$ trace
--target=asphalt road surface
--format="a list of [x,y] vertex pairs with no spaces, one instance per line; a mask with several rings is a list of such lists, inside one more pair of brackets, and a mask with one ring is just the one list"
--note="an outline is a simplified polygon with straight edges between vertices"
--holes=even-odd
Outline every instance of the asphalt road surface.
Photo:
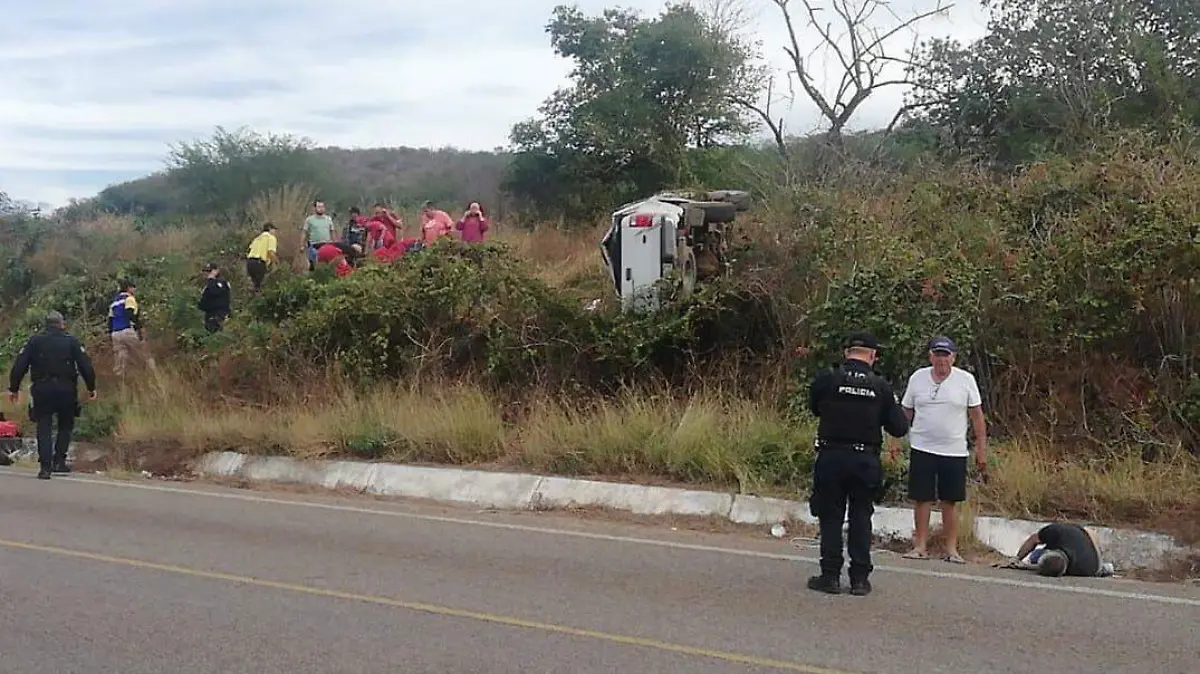
[[542,513],[501,513],[364,498],[81,477],[37,481],[26,470],[0,470],[0,669],[7,674],[393,673],[658,673],[777,672],[914,674],[1200,672],[1200,587],[1105,579],[1050,581],[1014,572],[876,556],[875,592],[868,598],[818,595],[803,589],[815,553],[758,534],[701,532]]

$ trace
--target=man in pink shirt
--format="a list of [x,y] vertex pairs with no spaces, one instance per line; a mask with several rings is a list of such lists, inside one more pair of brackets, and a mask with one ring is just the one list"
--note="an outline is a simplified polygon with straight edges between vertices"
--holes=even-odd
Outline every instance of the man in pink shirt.
[[462,240],[467,243],[480,243],[484,241],[485,235],[489,228],[489,223],[480,206],[477,202],[472,202],[462,218],[456,225],[456,229],[461,232]]
[[432,203],[427,201],[423,206],[421,217],[421,230],[425,245],[431,245],[442,237],[451,235],[455,228],[455,223],[445,211],[434,209]]

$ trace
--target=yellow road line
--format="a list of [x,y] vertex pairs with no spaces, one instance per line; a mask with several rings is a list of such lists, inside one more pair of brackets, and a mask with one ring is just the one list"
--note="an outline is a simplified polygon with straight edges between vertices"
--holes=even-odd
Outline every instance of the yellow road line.
[[637,637],[609,633],[523,619],[495,614],[457,609],[429,604],[320,588],[166,564],[162,564],[83,551],[0,539],[0,547],[23,550],[186,576],[216,580],[329,598],[373,604],[443,616],[460,618],[553,633],[563,634],[631,646],[635,646],[746,665],[809,674],[856,674],[852,672],[776,660],[743,654],[706,649]]

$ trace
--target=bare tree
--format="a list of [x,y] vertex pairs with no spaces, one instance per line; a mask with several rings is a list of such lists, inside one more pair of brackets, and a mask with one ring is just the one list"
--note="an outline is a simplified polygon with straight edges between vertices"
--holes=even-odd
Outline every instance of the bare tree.
[[[875,91],[890,86],[903,85],[916,86],[915,82],[905,76],[885,77],[884,71],[889,64],[906,65],[909,59],[891,55],[885,43],[904,31],[914,32],[913,46],[917,43],[914,27],[923,20],[945,12],[952,7],[939,0],[932,9],[914,12],[906,17],[897,16],[886,0],[827,0],[821,3],[816,0],[798,0],[804,15],[801,20],[821,37],[817,46],[806,54],[802,53],[795,20],[792,14],[791,0],[771,0],[781,11],[788,33],[789,44],[783,47],[793,63],[789,73],[819,110],[828,125],[826,139],[830,145],[840,149],[843,142],[843,131],[860,107]],[[841,73],[836,91],[828,97],[816,82],[810,63],[817,52],[832,54]],[[883,12],[892,18],[888,27],[875,26],[874,16]],[[827,21],[821,17],[830,13],[835,16]]]
[[760,60],[760,45],[750,37],[755,33],[753,29],[759,13],[750,6],[746,0],[700,0],[699,9],[710,27],[725,40],[738,45],[746,51],[747,60],[740,77],[742,85],[729,94],[729,100],[754,115],[765,124],[771,133],[778,152],[786,159],[788,155],[788,148],[785,141],[783,116],[776,118],[771,109],[777,103],[775,78]]

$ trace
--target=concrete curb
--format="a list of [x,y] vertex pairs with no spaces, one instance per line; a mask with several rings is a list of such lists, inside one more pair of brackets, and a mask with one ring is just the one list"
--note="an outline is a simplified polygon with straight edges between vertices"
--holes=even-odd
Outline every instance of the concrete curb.
[[[256,481],[351,489],[372,494],[419,498],[501,509],[540,509],[597,506],[646,515],[714,516],[740,524],[765,525],[792,522],[815,524],[807,503],[746,495],[512,473],[343,461],[302,461],[286,457],[260,457],[220,451],[202,456],[192,468],[202,476],[233,477]],[[1119,569],[1158,569],[1174,557],[1196,552],[1161,534],[1093,526],[1106,558]],[[1013,555],[1023,541],[1045,523],[978,516],[974,534],[982,542],[1004,555]],[[911,538],[913,530],[912,509],[877,506],[873,519],[875,534],[884,537]],[[932,524],[940,524],[940,514],[933,513]]]

